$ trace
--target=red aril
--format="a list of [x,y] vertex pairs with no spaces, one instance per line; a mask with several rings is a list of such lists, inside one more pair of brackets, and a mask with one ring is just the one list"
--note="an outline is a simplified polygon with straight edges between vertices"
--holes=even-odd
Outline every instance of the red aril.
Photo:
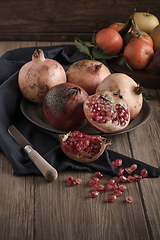
[[98,191],[94,191],[90,193],[90,197],[93,198],[95,198],[99,196],[99,192]]
[[142,177],[147,177],[148,175],[148,171],[145,169],[143,169],[140,174]]
[[67,178],[67,182],[70,182],[74,180],[74,176],[72,175]]
[[79,177],[77,177],[75,181],[76,181],[77,184],[82,184],[82,179]]
[[[90,135],[77,131],[72,131],[74,132],[70,132],[67,134],[59,134],[60,143],[62,151],[70,158],[79,162],[90,162],[94,161],[100,157],[104,151],[107,145],[111,144],[111,142],[109,141],[107,142],[106,138],[102,137],[99,135]],[[95,182],[93,179],[92,180]]]
[[119,185],[119,190],[123,192],[127,189],[126,185],[122,184]]
[[121,175],[119,178],[120,181],[123,182],[127,182],[127,178],[125,176]]
[[138,181],[142,179],[142,176],[137,174],[134,174],[134,177],[135,181]]
[[68,83],[62,83],[64,84],[59,84],[50,89],[46,95],[43,102],[43,111],[46,118],[51,125],[56,128],[61,130],[68,131],[76,130],[80,128],[86,124],[86,121],[83,110],[83,105],[84,101],[88,96],[87,92],[85,90],[78,86],[74,84]]
[[102,176],[101,172],[95,172],[96,177],[100,179],[102,179],[103,175]]
[[135,181],[135,178],[133,176],[129,175],[127,178],[128,182],[130,182],[130,183]]
[[113,185],[108,183],[106,186],[106,190],[109,191],[113,190]]
[[132,203],[133,201],[133,200],[132,196],[128,196],[127,195],[126,200],[128,203]]
[[95,93],[97,87],[103,79],[109,75],[111,73],[107,66],[106,66],[101,62],[94,60],[88,60],[84,59],[73,63],[66,72],[67,78],[67,82],[72,83],[73,83],[80,86],[90,95]]
[[113,194],[114,195],[111,195],[107,197],[107,202],[110,203],[115,202],[117,198],[117,196]]
[[86,98],[86,99],[83,106],[85,115],[90,125],[94,127],[96,129],[102,132],[107,133],[112,133],[120,131],[124,129],[129,124],[130,118],[130,113],[126,103],[117,92],[116,92],[102,91],[104,92],[99,92]]
[[[125,170],[121,167],[120,167],[118,172],[120,176],[123,175],[124,171]],[[121,178],[118,179],[121,180]]]
[[117,196],[118,197],[122,195],[122,192],[119,190],[115,189],[113,192],[113,194]]
[[95,181],[92,179],[89,181],[89,185],[92,187],[95,185]]

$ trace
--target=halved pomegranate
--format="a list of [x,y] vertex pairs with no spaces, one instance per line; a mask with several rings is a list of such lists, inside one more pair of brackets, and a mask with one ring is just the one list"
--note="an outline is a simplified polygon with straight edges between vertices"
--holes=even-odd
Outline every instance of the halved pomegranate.
[[59,134],[60,143],[62,151],[70,158],[79,162],[85,162],[83,163],[91,162],[96,160],[102,155],[104,151],[106,146],[111,144],[111,141],[106,139],[107,138],[102,137],[99,135],[89,135],[78,131],[74,131],[66,134]]
[[107,133],[112,133],[120,131],[125,128],[129,124],[130,118],[130,112],[126,103],[123,99],[119,94],[118,91],[112,92],[106,91],[102,91],[104,92],[99,92],[86,98],[83,105],[85,115],[89,123],[96,129],[102,132]]

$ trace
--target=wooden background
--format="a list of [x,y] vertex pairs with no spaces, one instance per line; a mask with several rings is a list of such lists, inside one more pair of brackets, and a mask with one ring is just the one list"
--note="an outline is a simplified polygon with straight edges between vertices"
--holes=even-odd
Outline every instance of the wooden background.
[[90,1],[82,0],[77,1],[75,0],[34,0],[9,0],[5,1],[0,1],[0,41],[18,41],[16,40],[29,41],[74,41],[75,37],[79,38],[84,41],[90,41],[94,31],[98,31],[106,27],[115,22],[126,22],[128,18],[136,7],[136,11],[147,11],[150,7],[150,13],[155,14],[160,20],[160,1],[154,0],[107,0],[99,0],[101,1],[94,0]]

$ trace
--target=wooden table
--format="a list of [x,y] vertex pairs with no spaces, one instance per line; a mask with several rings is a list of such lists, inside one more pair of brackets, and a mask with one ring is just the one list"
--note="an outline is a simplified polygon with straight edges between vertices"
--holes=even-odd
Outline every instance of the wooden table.
[[[13,171],[10,164],[1,151],[0,156],[0,238],[2,240],[78,240],[152,240],[156,240],[160,239],[160,178],[156,178],[144,179],[139,182],[127,183],[127,189],[117,201],[113,203],[106,203],[106,199],[109,194],[107,191],[102,192],[98,198],[94,199],[89,196],[91,188],[88,183],[94,174],[92,173],[67,170],[61,173],[56,181],[49,183],[42,177],[38,176],[27,176],[19,177],[13,175]],[[149,119],[145,124],[130,132],[112,137],[112,145],[108,148],[110,149],[145,162],[159,168],[160,161],[160,90],[145,89],[145,93],[155,96],[158,100],[148,100],[151,107],[151,115]],[[0,42],[0,55],[9,50],[21,47],[58,45],[58,43],[38,42]],[[73,187],[68,186],[66,180],[71,174],[77,177],[81,177],[83,181],[82,185],[77,185]],[[131,204],[127,203],[125,199],[127,195],[131,195],[135,201]],[[101,181],[104,185],[111,177],[105,174]]]

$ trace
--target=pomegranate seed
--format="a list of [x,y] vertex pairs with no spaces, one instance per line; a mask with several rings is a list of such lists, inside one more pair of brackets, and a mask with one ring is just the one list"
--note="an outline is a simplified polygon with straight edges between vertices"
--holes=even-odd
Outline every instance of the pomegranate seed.
[[122,175],[122,176],[119,177],[119,180],[122,182],[127,182],[127,178],[126,177]]
[[73,181],[74,180],[74,176],[72,175],[67,178],[67,182]]
[[95,172],[96,177],[100,179],[102,179],[103,175],[99,172]]
[[115,161],[112,161],[111,163],[115,169],[116,168],[118,167]]
[[119,186],[119,190],[123,192],[128,188],[123,184],[122,184],[120,185]]
[[116,183],[119,183],[120,182],[119,177],[116,176],[112,178],[114,179]]
[[125,168],[125,171],[129,174],[133,173],[132,172],[131,168],[130,167],[126,167],[128,168]]
[[135,178],[134,177],[130,175],[130,176],[127,177],[128,182],[134,182],[135,180]]
[[113,190],[113,185],[109,184],[106,185],[106,190],[108,191]]
[[71,181],[67,184],[71,187],[75,185],[76,185],[76,181],[74,180]]
[[82,184],[82,180],[79,176],[77,179],[76,177],[76,183],[78,184]]
[[116,159],[116,164],[118,167],[122,165],[122,159],[118,159],[120,158]]
[[108,182],[108,184],[109,184],[113,185],[115,182],[115,180],[114,179],[110,179]]
[[148,171],[145,169],[143,169],[140,174],[142,177],[147,177],[148,175]]
[[118,171],[119,175],[123,175],[124,171],[124,169],[123,168],[119,168],[119,173]]
[[119,188],[119,184],[117,183],[115,183],[111,186],[113,186],[113,189],[118,189]]
[[101,180],[97,177],[92,177],[92,180],[96,183],[97,183]]
[[95,184],[95,181],[93,179],[89,181],[89,184],[92,188]]
[[134,174],[134,177],[135,181],[138,181],[142,179],[142,176],[137,174]]
[[113,192],[113,194],[117,196],[117,197],[122,195],[122,192],[119,190],[115,189]]
[[94,191],[90,193],[90,197],[93,198],[94,198],[98,197],[99,193],[98,191]]
[[132,203],[133,201],[133,200],[132,196],[128,196],[127,195],[126,200],[128,203]]
[[111,195],[107,197],[107,202],[111,203],[115,201],[116,201],[117,197],[116,195]]
[[131,168],[132,172],[136,170],[137,168],[137,164],[133,164],[130,168]]
[[98,191],[99,192],[105,189],[105,186],[101,184],[98,184],[92,188],[94,191]]

